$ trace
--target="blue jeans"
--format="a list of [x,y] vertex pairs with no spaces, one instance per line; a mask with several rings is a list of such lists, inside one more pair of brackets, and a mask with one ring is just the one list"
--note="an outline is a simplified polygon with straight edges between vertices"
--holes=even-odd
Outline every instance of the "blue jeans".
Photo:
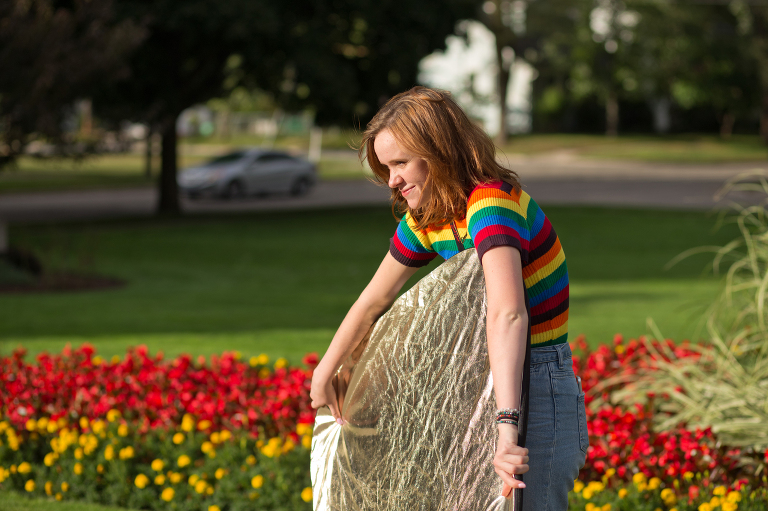
[[572,366],[571,350],[567,343],[558,345],[531,349],[531,365],[529,399],[529,411],[526,446],[529,450],[529,471],[522,477],[527,487],[523,491],[523,511],[565,511],[568,507],[568,492],[572,490],[574,482],[585,463],[588,441],[584,397],[575,378]]

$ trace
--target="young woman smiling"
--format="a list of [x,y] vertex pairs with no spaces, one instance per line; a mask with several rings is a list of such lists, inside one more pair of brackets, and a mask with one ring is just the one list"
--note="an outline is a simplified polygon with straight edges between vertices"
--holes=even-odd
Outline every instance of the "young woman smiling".
[[[573,373],[567,335],[568,305],[568,274],[561,242],[543,211],[521,187],[517,174],[496,162],[493,141],[468,118],[447,92],[417,87],[393,97],[368,124],[360,149],[361,158],[366,158],[378,181],[391,189],[393,211],[403,214],[384,260],[341,324],[312,378],[311,395],[313,408],[327,407],[327,414],[319,413],[313,443],[313,479],[316,509],[502,509],[511,489],[525,489],[522,509],[542,511],[567,510],[567,494],[584,463],[588,442],[583,394]],[[446,260],[432,280],[424,279],[411,307],[392,305],[406,280],[439,254]],[[530,370],[527,409],[521,401],[527,347]],[[345,380],[340,369],[348,361],[367,361]],[[472,337],[481,326],[488,342],[458,342]],[[477,394],[475,381],[484,381],[494,391]],[[495,449],[486,449],[487,432],[495,429]],[[521,426],[527,430],[525,447],[518,445]],[[485,286],[476,287],[477,275],[483,276]],[[466,361],[479,358],[481,363],[469,366]],[[488,472],[499,475],[495,482],[487,477]],[[513,476],[526,473],[525,482]],[[475,304],[467,307],[468,293]],[[480,412],[492,406],[497,412]],[[382,356],[383,345],[391,351]]]

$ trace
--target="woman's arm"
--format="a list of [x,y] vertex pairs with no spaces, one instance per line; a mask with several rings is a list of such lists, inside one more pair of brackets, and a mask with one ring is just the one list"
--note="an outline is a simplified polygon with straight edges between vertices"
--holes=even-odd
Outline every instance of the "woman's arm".
[[396,260],[388,252],[370,282],[350,309],[333,338],[325,354],[313,373],[311,391],[312,407],[317,408],[327,405],[337,422],[342,421],[331,379],[343,362],[352,352],[368,331],[373,323],[390,307],[403,285],[419,269],[406,266]]
[[[522,373],[527,341],[528,315],[526,309],[520,252],[515,248],[508,246],[498,246],[488,250],[483,257],[482,263],[485,276],[487,299],[487,336],[489,357],[497,405],[500,408],[519,408],[522,383]],[[497,472],[505,483],[512,488],[524,487],[523,483],[514,479],[511,474],[521,474],[528,470],[528,461],[527,450],[517,446],[518,430],[516,426],[499,424],[499,440],[494,464]]]

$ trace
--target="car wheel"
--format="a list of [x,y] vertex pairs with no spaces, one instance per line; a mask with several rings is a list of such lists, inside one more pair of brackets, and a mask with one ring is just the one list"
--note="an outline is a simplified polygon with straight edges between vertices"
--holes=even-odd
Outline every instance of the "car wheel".
[[237,199],[244,198],[246,194],[245,192],[245,188],[242,182],[237,180],[233,180],[227,185],[223,194],[223,198],[228,199]]
[[311,190],[312,184],[310,180],[306,178],[298,178],[293,184],[290,191],[291,195],[296,196],[301,196],[305,195]]

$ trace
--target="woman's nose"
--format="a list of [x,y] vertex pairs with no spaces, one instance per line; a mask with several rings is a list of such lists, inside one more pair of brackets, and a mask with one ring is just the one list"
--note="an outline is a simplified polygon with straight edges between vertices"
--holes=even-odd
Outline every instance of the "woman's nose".
[[393,170],[390,170],[390,175],[388,183],[389,188],[396,188],[402,183],[402,179],[397,171]]

